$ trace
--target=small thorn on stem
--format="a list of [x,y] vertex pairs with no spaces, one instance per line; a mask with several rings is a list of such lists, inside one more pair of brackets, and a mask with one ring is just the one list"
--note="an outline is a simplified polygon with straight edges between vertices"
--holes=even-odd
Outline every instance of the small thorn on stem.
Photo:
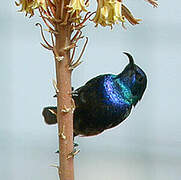
[[58,169],[60,168],[58,167],[60,166],[56,165],[53,164],[49,166],[54,167]]
[[59,55],[55,46],[53,46],[53,51],[55,58],[58,62],[62,61],[64,58],[64,56],[59,56]]
[[65,125],[63,125],[63,127],[62,132],[58,134],[61,138],[65,140],[66,138],[65,134],[64,136]]
[[67,159],[68,159],[72,158],[80,152],[80,150],[78,150],[74,149],[73,152],[69,153],[67,157]]
[[56,60],[59,62],[63,60],[64,58],[64,56],[56,56]]
[[60,135],[59,136],[63,139],[64,139],[65,141],[66,137],[63,132],[58,134]]
[[64,106],[61,110],[61,112],[65,113],[69,113],[71,111],[73,113],[76,107],[73,97],[71,100],[71,106],[72,107],[68,108],[64,105]]
[[67,108],[64,104],[64,106],[61,110],[61,112],[66,113],[70,112],[72,110],[72,106],[71,108]]
[[57,84],[55,80],[53,78],[53,85],[57,95],[59,93],[59,89],[57,88]]

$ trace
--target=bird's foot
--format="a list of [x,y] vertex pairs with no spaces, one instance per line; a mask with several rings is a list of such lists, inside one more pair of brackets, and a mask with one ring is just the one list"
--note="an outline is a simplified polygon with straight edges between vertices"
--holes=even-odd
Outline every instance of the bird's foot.
[[74,147],[75,148],[79,146],[79,144],[77,143],[73,143]]
[[72,91],[72,93],[71,93],[73,97],[78,96],[78,91],[74,90],[76,91]]
[[[74,147],[74,151],[72,152],[76,151],[75,152],[77,151],[76,148],[76,147],[80,146],[76,143],[73,143]],[[58,150],[54,153],[59,153],[59,150]],[[80,151],[79,149],[78,151]],[[77,154],[77,153],[76,152],[76,154]]]

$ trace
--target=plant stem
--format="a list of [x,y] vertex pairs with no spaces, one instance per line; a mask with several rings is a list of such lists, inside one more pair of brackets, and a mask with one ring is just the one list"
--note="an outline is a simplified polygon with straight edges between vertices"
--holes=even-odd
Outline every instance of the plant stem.
[[56,30],[59,33],[55,35],[56,43],[56,49],[58,56],[64,56],[64,60],[58,61],[55,56],[56,69],[57,85],[58,90],[57,95],[57,120],[58,124],[59,140],[59,176],[61,180],[73,180],[74,178],[74,174],[73,157],[68,159],[67,159],[69,152],[70,154],[73,150],[73,114],[71,110],[67,112],[63,112],[62,110],[67,108],[68,109],[72,107],[71,86],[71,71],[67,68],[69,68],[70,60],[70,50],[64,50],[64,48],[70,45],[71,31],[71,24],[67,22],[67,25],[63,26],[57,23]]

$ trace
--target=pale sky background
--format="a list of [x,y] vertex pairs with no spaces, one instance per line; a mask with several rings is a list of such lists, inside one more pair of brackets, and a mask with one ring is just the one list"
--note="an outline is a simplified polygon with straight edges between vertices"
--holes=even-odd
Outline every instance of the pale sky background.
[[[110,28],[95,28],[93,23],[88,24],[84,31],[85,35],[89,36],[89,41],[87,49],[83,57],[84,63],[74,71],[72,83],[75,88],[79,87],[91,78],[97,75],[105,73],[120,73],[128,62],[127,57],[121,53],[124,51],[130,52],[134,57],[137,64],[144,69],[148,78],[148,85],[142,101],[133,109],[131,114],[127,120],[118,127],[106,131],[102,134],[98,136],[87,138],[76,138],[76,141],[79,145],[81,152],[75,158],[75,180],[90,180],[94,179],[105,180],[180,180],[181,174],[181,114],[180,106],[181,98],[180,94],[181,90],[180,80],[181,74],[181,62],[180,58],[181,48],[181,15],[180,11],[181,1],[169,1],[159,0],[159,8],[155,9],[143,0],[128,0],[126,3],[135,16],[143,20],[140,24],[134,27],[126,23],[127,30],[124,30],[120,25],[116,25],[112,31]],[[23,14],[18,13],[13,1],[2,1],[0,8],[0,38],[1,42],[0,47],[1,55],[0,78],[1,85],[0,102],[1,121],[0,130],[0,178],[6,180],[57,180],[57,169],[49,166],[58,163],[58,156],[54,153],[57,149],[57,126],[47,126],[43,121],[41,114],[43,107],[49,105],[55,105],[56,101],[53,99],[54,91],[52,84],[52,79],[55,75],[54,62],[52,53],[42,48],[40,45],[41,40],[39,28],[35,27],[35,22],[42,22],[37,17],[30,18],[25,18]]]

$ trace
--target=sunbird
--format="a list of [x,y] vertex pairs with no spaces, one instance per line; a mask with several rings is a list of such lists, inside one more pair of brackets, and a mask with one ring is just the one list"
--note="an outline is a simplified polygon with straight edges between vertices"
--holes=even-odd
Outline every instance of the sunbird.
[[[74,137],[80,135],[84,136],[88,136],[97,135],[103,132],[104,130],[112,128],[118,125],[126,119],[129,115],[133,106],[135,106],[141,99],[145,91],[147,84],[147,78],[145,72],[137,65],[135,63],[132,56],[129,53],[123,52],[128,56],[129,60],[128,64],[121,73],[117,75],[111,74],[105,74],[97,76],[88,81],[86,84],[75,90],[72,96],[75,103],[75,108],[73,116],[73,127]],[[57,107],[50,106],[44,108],[42,113],[47,124],[57,124],[56,112],[57,114]]]

